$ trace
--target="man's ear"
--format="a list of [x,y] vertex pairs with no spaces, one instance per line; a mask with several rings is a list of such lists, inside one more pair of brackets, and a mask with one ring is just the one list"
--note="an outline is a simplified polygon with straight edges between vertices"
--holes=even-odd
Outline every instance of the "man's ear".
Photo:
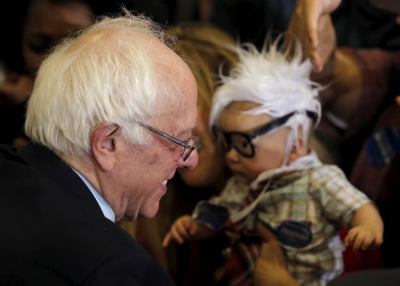
[[91,151],[93,158],[102,171],[108,171],[112,170],[116,161],[116,143],[118,132],[119,126],[112,124],[100,124],[91,132],[90,139],[90,145]]

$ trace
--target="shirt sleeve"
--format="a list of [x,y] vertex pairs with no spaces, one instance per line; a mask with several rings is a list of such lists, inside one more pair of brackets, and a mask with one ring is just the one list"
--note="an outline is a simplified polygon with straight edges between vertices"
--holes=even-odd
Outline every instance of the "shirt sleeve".
[[312,171],[311,177],[312,191],[314,198],[320,202],[323,214],[327,219],[338,222],[346,226],[350,226],[351,220],[355,211],[363,205],[370,202],[367,196],[359,190],[354,187],[347,179],[342,171],[337,166],[327,165]]

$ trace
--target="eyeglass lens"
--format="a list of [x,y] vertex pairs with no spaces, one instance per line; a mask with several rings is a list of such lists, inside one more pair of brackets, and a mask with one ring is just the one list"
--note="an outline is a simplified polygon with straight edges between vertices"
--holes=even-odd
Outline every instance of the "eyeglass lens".
[[254,145],[252,144],[251,139],[241,134],[231,134],[230,139],[232,147],[236,149],[239,153],[240,154],[244,156],[249,157],[253,156],[254,149]]
[[217,141],[217,143],[224,152],[228,152],[233,147],[237,152],[243,156],[248,157],[252,157],[254,154],[254,146],[251,141],[251,139],[243,134],[237,133],[225,133],[217,128],[214,128],[213,131]]

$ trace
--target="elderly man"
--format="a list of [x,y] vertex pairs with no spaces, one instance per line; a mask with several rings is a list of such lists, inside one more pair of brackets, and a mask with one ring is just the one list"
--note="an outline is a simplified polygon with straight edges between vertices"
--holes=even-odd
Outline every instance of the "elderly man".
[[160,200],[167,190],[167,181],[173,177],[177,168],[194,168],[197,163],[197,141],[190,133],[196,122],[196,83],[188,67],[165,43],[171,42],[147,19],[128,15],[120,18],[107,18],[91,26],[75,38],[64,41],[49,56],[40,68],[27,111],[25,131],[34,143],[19,151],[4,147],[0,148],[0,285],[174,285],[172,281],[154,261],[125,233],[114,222],[123,218],[134,219],[139,216],[152,218],[157,213]]

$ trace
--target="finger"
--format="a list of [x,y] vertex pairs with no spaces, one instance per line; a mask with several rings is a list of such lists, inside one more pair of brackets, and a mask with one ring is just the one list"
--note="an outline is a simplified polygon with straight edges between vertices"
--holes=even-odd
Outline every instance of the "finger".
[[366,236],[365,234],[361,233],[357,233],[354,239],[353,246],[353,250],[360,250],[364,240],[365,240]]
[[368,247],[368,249],[374,249],[379,248],[383,241],[382,238],[376,237],[374,238],[373,238],[371,243]]
[[189,229],[190,231],[190,223],[188,223],[184,221],[179,221],[175,224],[174,228],[179,234],[182,237],[188,238],[186,237],[190,236]]
[[383,243],[383,239],[382,235],[378,234],[377,233],[374,239],[374,244],[377,246],[381,245]]
[[312,54],[311,52],[310,58],[313,66],[313,70],[318,73],[322,71],[323,69],[323,62],[321,57],[319,53],[320,52],[313,52]]
[[371,234],[371,241],[369,246],[367,247],[370,248],[375,248],[379,247],[382,243],[383,242],[383,238],[381,234]]
[[196,221],[190,216],[186,216],[182,218],[181,223],[182,225],[185,229],[186,235],[187,237],[193,235],[197,233],[198,229],[198,225],[197,221]]
[[171,240],[171,234],[169,231],[164,238],[162,244],[162,245],[165,249],[169,244]]
[[277,241],[277,240],[273,232],[267,227],[261,223],[259,223],[256,225],[256,229],[258,233],[263,240],[263,241],[267,242],[272,241]]
[[277,265],[285,266],[286,262],[283,251],[279,242],[276,238],[272,230],[263,224],[259,222],[256,226],[256,229],[261,238],[263,239],[264,243],[262,243],[259,259],[267,261],[270,263]]
[[319,11],[315,5],[305,11],[304,12],[304,16],[306,20],[305,23],[305,29],[307,37],[308,52],[308,56],[312,62],[314,71],[319,72],[322,70],[323,66],[322,61],[319,50],[320,48],[318,28],[319,16]]
[[362,240],[360,245],[360,249],[365,250],[370,248],[373,244],[374,238],[372,234],[368,234],[370,235],[366,235]]
[[345,246],[348,247],[353,246],[354,242],[356,238],[356,236],[355,238],[356,232],[354,230],[350,230],[346,236],[344,242]]
[[312,50],[317,51],[319,46],[318,27],[318,23],[320,16],[320,9],[317,4],[319,4],[317,2],[313,2],[313,3],[308,2],[305,6],[303,11],[303,15],[305,20],[305,29],[308,40],[308,42],[309,46]]
[[170,231],[172,237],[178,244],[182,244],[184,241],[183,237],[180,235],[175,227],[173,227]]

